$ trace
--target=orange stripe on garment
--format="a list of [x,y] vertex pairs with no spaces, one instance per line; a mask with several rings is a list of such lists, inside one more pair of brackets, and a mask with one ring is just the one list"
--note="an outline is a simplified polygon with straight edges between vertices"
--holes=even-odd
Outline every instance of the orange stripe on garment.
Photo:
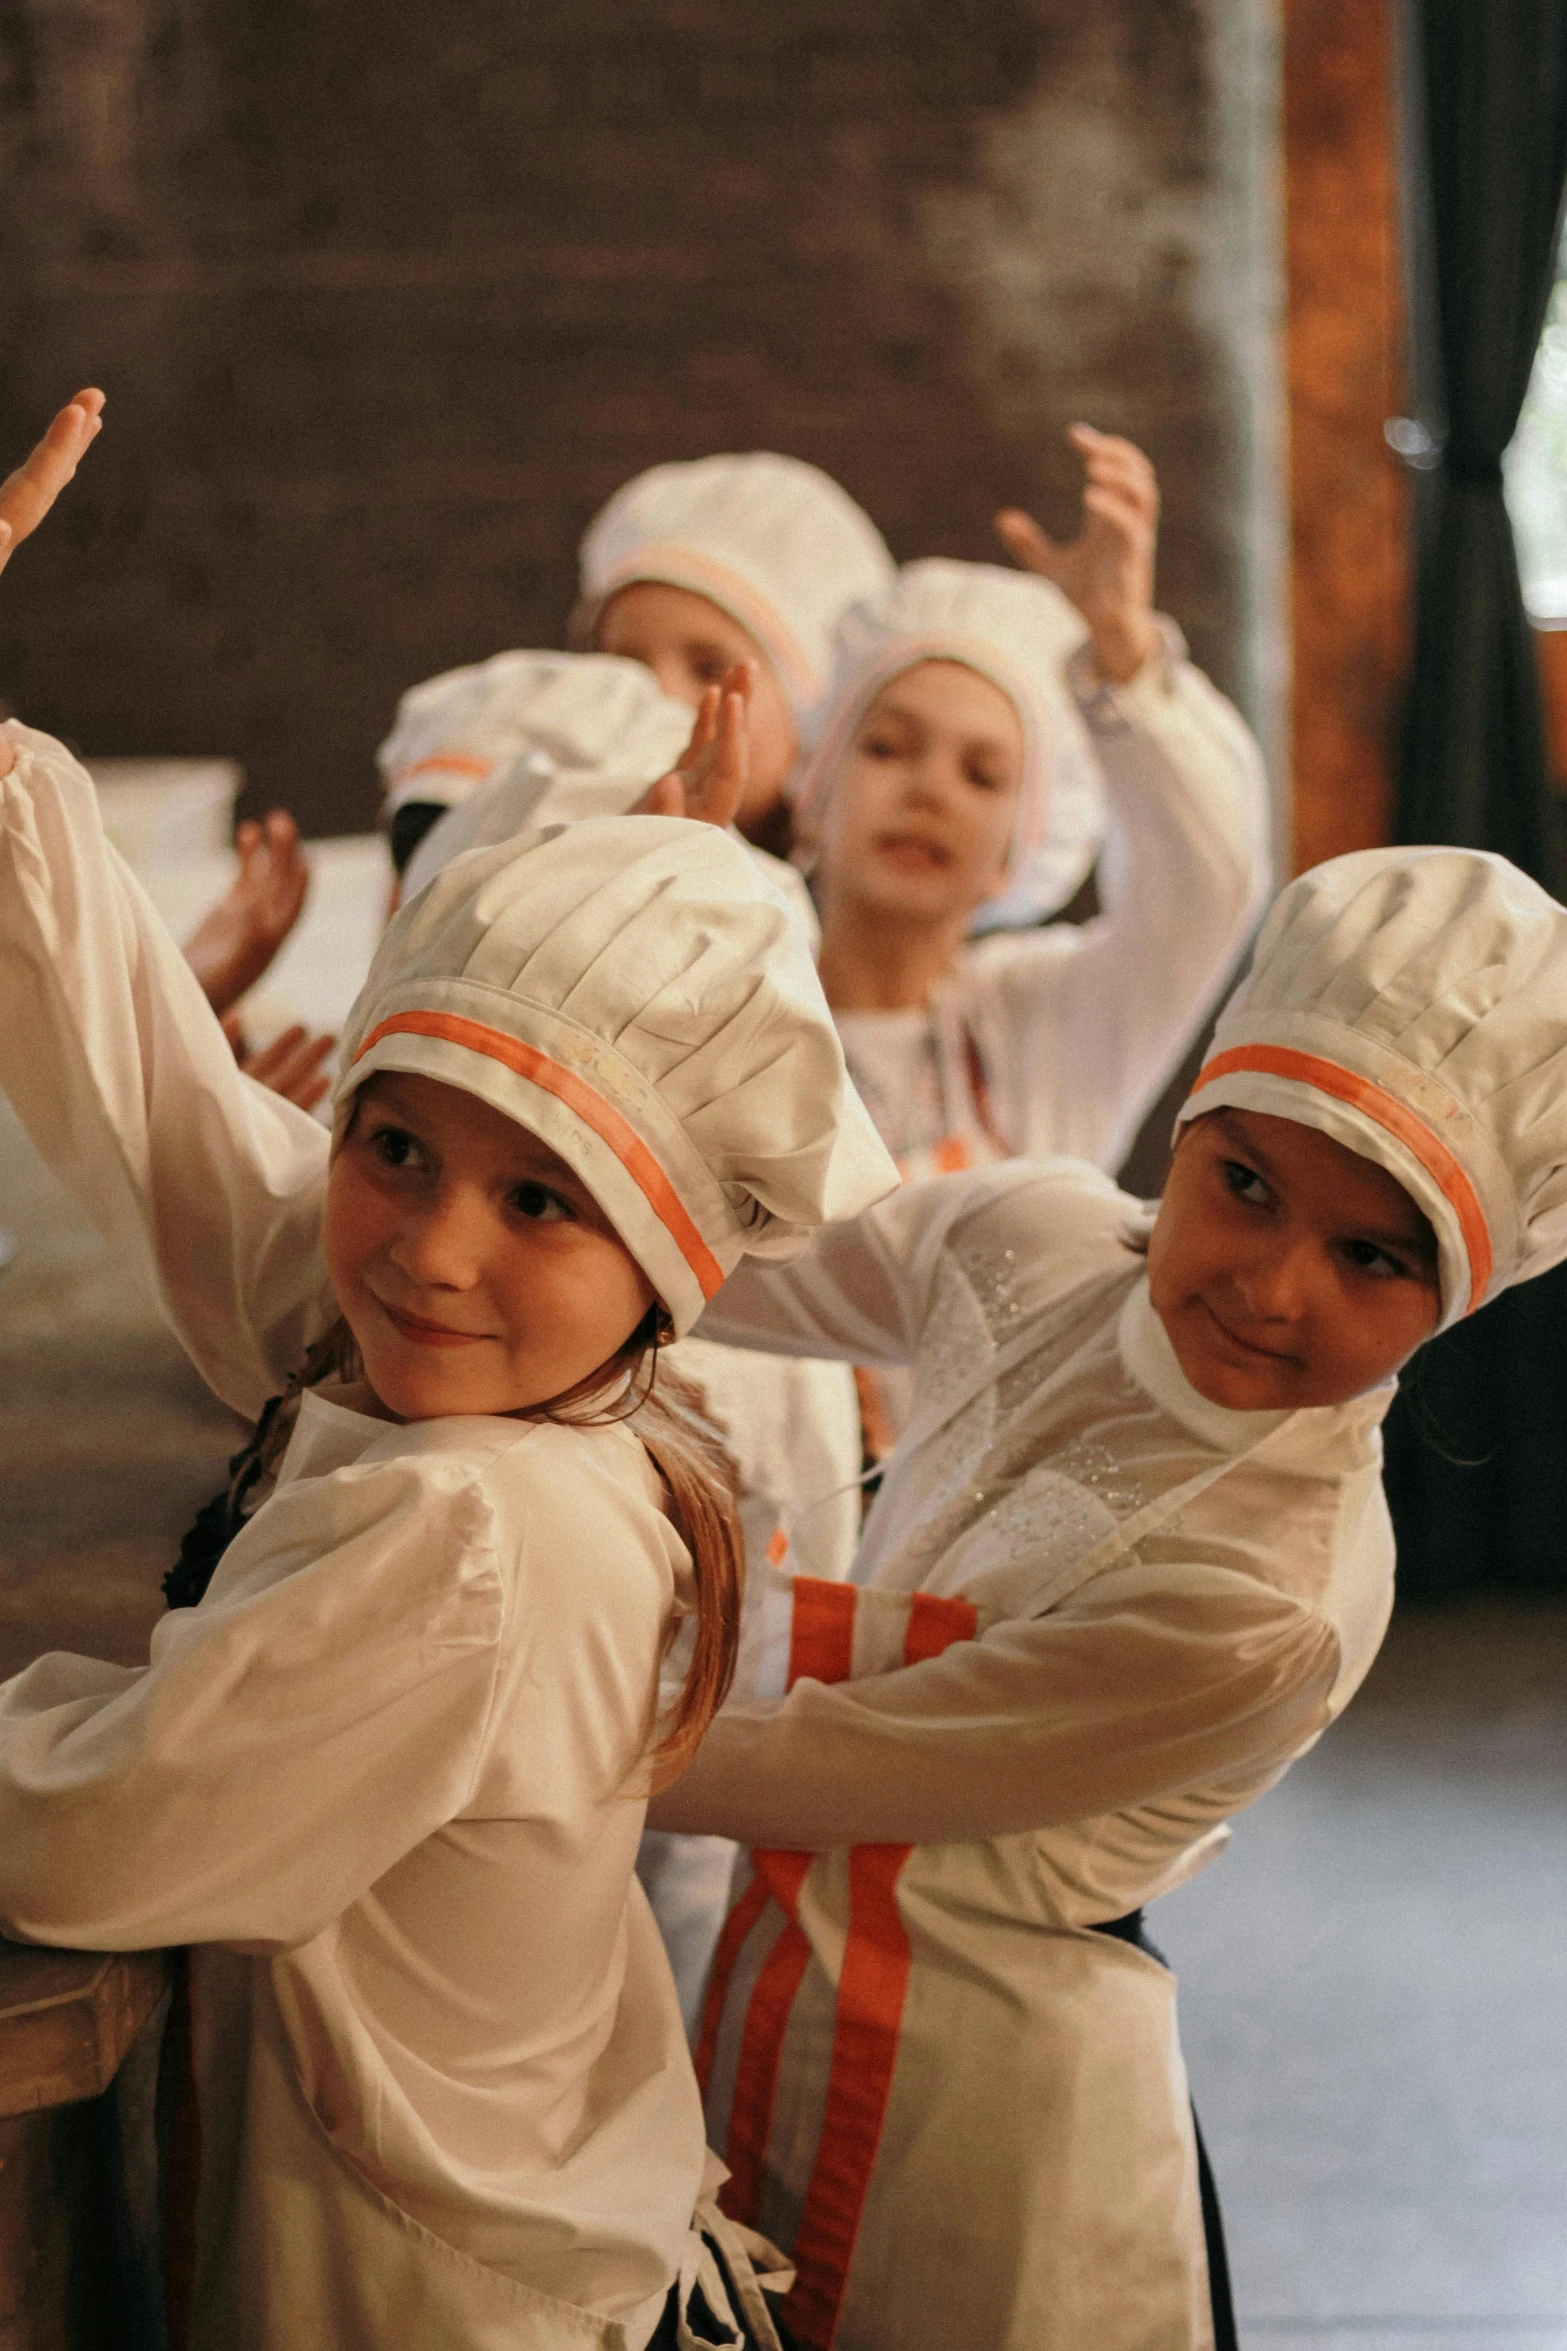
[[493,762],[455,753],[438,753],[419,760],[401,772],[396,779],[396,785],[399,790],[415,777],[427,772],[450,772],[470,775],[481,781],[491,773]]
[[[809,1941],[797,1920],[798,1897],[815,1856],[809,1852],[757,1849],[750,1856],[756,1875],[726,1922],[724,1937],[743,1911],[755,1886],[761,1883],[783,1912],[786,1922],[760,1972],[748,2004],[742,2034],[724,2158],[732,2171],[719,2199],[727,2215],[751,2226],[759,2209],[788,2017],[811,1957]],[[857,1588],[821,1579],[795,1579],[788,1688],[804,1677],[832,1683],[850,1677]],[[730,1975],[740,1946],[761,1910],[739,1931],[727,1966]],[[716,2044],[717,2010],[712,2010],[713,2039]]]
[[973,1604],[965,1600],[918,1592],[912,1595],[910,1613],[905,1637],[903,1662],[909,1666],[937,1656],[955,1642],[973,1639],[977,1628],[977,1612]]
[[754,1875],[725,1918],[715,1949],[704,1999],[702,2023],[694,2057],[694,2069],[705,2101],[707,2095],[725,2001],[742,1946],[761,1918],[771,1894],[766,1881],[759,1875]]
[[853,1584],[797,1576],[794,1581],[788,1687],[805,1678],[830,1683],[850,1678],[857,1589]]
[[[785,2306],[788,2322],[806,2351],[830,2351],[890,2099],[912,1958],[897,1899],[898,1879],[914,1847],[908,1845],[868,1845],[853,1848],[849,1863],[850,1916],[835,2012],[834,2041],[820,2141],[793,2252],[798,2278]],[[917,1592],[912,1598],[904,1646],[904,1664],[921,1662],[974,1635],[978,1614],[968,1602]]]
[[731,2174],[719,2197],[723,2210],[742,2225],[753,2226],[760,2207],[785,2034],[791,2010],[811,1957],[810,1942],[796,1920],[798,1897],[815,1856],[810,1852],[756,1851],[751,1856],[759,1884],[784,1913],[784,1925],[761,1968],[746,2011],[724,2155]]
[[934,1147],[933,1154],[937,1171],[944,1174],[966,1171],[970,1165],[970,1155],[967,1147],[960,1137],[950,1136],[941,1138]]
[[712,1298],[725,1276],[656,1158],[628,1122],[582,1077],[529,1044],[461,1016],[411,1010],[388,1018],[377,1025],[360,1048],[356,1061],[387,1035],[407,1033],[448,1041],[496,1060],[561,1101],[609,1146],[643,1194],[654,1213],[673,1238],[700,1285],[704,1298]]
[[1217,1055],[1199,1071],[1192,1093],[1229,1074],[1252,1071],[1302,1082],[1361,1111],[1404,1144],[1425,1169],[1456,1213],[1470,1266],[1470,1294],[1467,1310],[1472,1312],[1483,1300],[1494,1268],[1490,1235],[1480,1200],[1466,1171],[1453,1153],[1410,1107],[1371,1081],[1327,1059],[1295,1049],[1260,1045],[1238,1047]]

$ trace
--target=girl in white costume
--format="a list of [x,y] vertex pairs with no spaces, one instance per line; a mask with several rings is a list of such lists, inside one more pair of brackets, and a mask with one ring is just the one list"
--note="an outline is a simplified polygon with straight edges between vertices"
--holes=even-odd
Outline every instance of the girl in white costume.
[[[662,691],[649,667],[609,655],[515,651],[429,681],[405,696],[384,759],[418,791],[451,793],[453,802],[413,849],[403,880],[409,896],[471,849],[497,845],[540,823],[627,812],[666,773],[694,757],[691,710]],[[835,1580],[849,1571],[859,1530],[860,1419],[852,1372],[842,1363],[768,1358],[688,1337],[677,1350],[678,1367],[699,1382],[740,1472],[739,1510],[747,1558],[758,1566],[787,1539],[798,1567]],[[637,1864],[670,1956],[688,2026],[695,2022],[713,1948],[727,1905],[735,1848],[725,1840],[672,1838],[649,1833]],[[758,848],[746,851],[789,910],[812,953],[816,943],[815,913],[799,872]],[[731,674],[747,707],[757,685],[755,663]],[[719,688],[707,687],[697,738],[716,717]],[[748,768],[744,736],[736,745],[740,769]],[[472,779],[466,797],[455,797],[463,778]]]
[[1171,1177],[1156,1219],[1082,1164],[1013,1165],[915,1187],[816,1242],[790,1270],[737,1276],[705,1323],[730,1338],[915,1366],[914,1418],[888,1466],[850,1586],[776,1578],[744,1669],[752,1687],[722,1710],[684,1778],[653,1807],[662,1826],[727,1833],[752,1847],[753,1871],[722,1938],[699,2052],[712,2139],[731,2167],[731,2208],[769,2230],[799,2265],[789,2320],[814,2351],[928,2344],[969,2351],[1207,2351],[1214,2339],[1194,2143],[1168,1973],[1142,1941],[1140,1908],[1215,1857],[1227,1818],[1260,1795],[1341,1711],[1373,1660],[1392,1604],[1393,1546],[1380,1481],[1380,1427],[1400,1364],[1424,1337],[1567,1255],[1567,913],[1502,860],[1458,849],[1355,854],[1302,877],[1277,902],[1182,1115]]
[[722,2285],[692,2224],[707,2178],[701,2115],[668,1966],[633,1874],[662,1655],[680,1616],[697,1613],[687,1726],[712,1702],[722,1626],[711,1607],[723,1498],[678,1403],[618,1417],[652,1367],[653,1326],[683,1332],[743,1251],[788,1252],[819,1217],[857,1210],[895,1179],[852,1093],[806,949],[747,856],[711,827],[628,818],[544,834],[462,862],[393,922],[345,1035],[335,1137],[240,1076],[187,968],[103,839],[90,780],[50,739],[12,725],[0,747],[0,1077],[41,1149],[153,1290],[216,1391],[248,1413],[289,1378],[298,1419],[198,1606],[169,1615],[140,1671],[52,1655],[0,1690],[0,1919],[22,1938],[104,1948],[190,1942],[202,2147],[192,2342],[205,2347],[639,2345],[690,2340],[682,2314],[698,2273],[731,2341]]
[[[1011,1156],[1068,1152],[1114,1173],[1196,1032],[1260,913],[1270,881],[1267,789],[1258,751],[1239,716],[1187,660],[1178,630],[1150,610],[1158,491],[1150,464],[1131,444],[1077,426],[1071,436],[1088,463],[1083,536],[1060,548],[1019,513],[997,518],[1015,555],[1047,578],[946,561],[914,562],[840,624],[833,681],[791,796],[823,920],[821,969],[853,1067],[879,1129],[911,1178]],[[1098,857],[1101,911],[1094,921],[971,940],[975,920],[1037,921],[1065,904]]]

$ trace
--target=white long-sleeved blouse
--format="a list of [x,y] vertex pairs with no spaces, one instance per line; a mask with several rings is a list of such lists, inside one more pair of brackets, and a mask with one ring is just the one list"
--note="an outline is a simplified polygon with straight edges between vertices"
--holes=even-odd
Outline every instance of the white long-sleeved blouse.
[[1257,744],[1234,708],[1185,657],[1177,631],[1170,633],[1135,678],[1121,685],[1098,679],[1081,652],[1067,670],[1103,773],[1112,820],[1097,872],[1102,911],[1085,925],[1063,923],[976,940],[924,1009],[842,1012],[837,1020],[852,1073],[888,1147],[918,1173],[934,1172],[923,1156],[943,1143],[967,1143],[972,1164],[1003,1155],[1077,1157],[1114,1173],[1191,1042],[1250,935],[1272,883],[1268,786]]
[[[643,1447],[627,1429],[567,1430],[486,1417],[397,1427],[307,1393],[273,1492],[229,1548],[200,1607],[167,1616],[141,1669],[48,1655],[0,1689],[0,1921],[20,1937],[111,1949],[190,1941],[203,2147],[195,2343],[291,2351],[331,2322],[335,2340],[472,2350],[585,2342],[637,2351],[681,2266],[705,2169],[702,2120],[669,1968],[632,1868],[645,1806],[638,1792],[668,1632],[691,1596],[690,1565]],[[0,1077],[45,1156],[143,1277],[216,1391],[252,1414],[330,1315],[319,1240],[327,1138],[315,1123],[241,1077],[180,955],[102,838],[91,782],[57,744],[13,727],[18,759],[0,789]]]

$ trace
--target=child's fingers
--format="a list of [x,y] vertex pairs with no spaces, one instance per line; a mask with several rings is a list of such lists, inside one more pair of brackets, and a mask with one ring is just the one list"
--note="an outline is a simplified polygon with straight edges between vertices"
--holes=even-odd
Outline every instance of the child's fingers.
[[685,779],[679,771],[672,771],[653,783],[633,806],[630,813],[635,814],[680,817],[686,814]]
[[97,434],[103,395],[95,390],[81,395],[58,413],[28,458],[0,486],[0,517],[9,527],[4,547],[0,549],[0,568],[19,542],[35,529],[75,472],[79,460]]
[[1145,539],[1149,536],[1149,517],[1142,503],[1122,492],[1095,485],[1085,489],[1083,500],[1085,514],[1097,518],[1126,540]]
[[1048,575],[1052,574],[1063,552],[1036,521],[1023,510],[1003,509],[994,517],[994,526],[998,535],[1018,563],[1025,568]]

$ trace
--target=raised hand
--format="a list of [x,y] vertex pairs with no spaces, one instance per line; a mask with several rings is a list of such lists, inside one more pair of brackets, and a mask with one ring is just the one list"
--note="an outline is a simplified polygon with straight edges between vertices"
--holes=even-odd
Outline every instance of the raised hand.
[[337,1042],[330,1033],[313,1037],[301,1026],[291,1026],[266,1046],[252,1052],[245,1041],[239,1013],[230,1012],[221,1024],[242,1072],[304,1110],[312,1110],[328,1091],[330,1081],[321,1068]]
[[309,884],[309,868],[292,815],[275,809],[260,823],[242,822],[235,835],[240,870],[224,897],[211,907],[183,951],[215,1011],[223,1015],[261,976],[300,917]]
[[678,766],[649,787],[631,813],[686,817],[727,827],[733,822],[749,778],[748,705],[754,673],[753,664],[744,661],[729,668],[720,686],[709,687],[703,695],[690,738]]
[[1081,612],[1089,627],[1094,661],[1102,675],[1121,683],[1133,676],[1159,641],[1152,606],[1160,497],[1153,465],[1133,443],[1076,423],[1067,436],[1085,463],[1084,526],[1075,540],[1057,543],[1026,512],[1007,508],[995,516],[995,529],[1018,564],[1053,581]]
[[[73,401],[57,413],[47,431],[26,460],[0,484],[0,571],[18,546],[34,530],[74,475],[78,465],[100,430],[105,394],[91,387],[77,394]],[[15,761],[14,746],[0,734],[0,778],[10,773]]]
[[0,571],[20,544],[43,519],[61,491],[68,485],[87,449],[100,431],[105,396],[100,389],[90,388],[79,392],[71,403],[60,410],[25,462],[0,484]]

